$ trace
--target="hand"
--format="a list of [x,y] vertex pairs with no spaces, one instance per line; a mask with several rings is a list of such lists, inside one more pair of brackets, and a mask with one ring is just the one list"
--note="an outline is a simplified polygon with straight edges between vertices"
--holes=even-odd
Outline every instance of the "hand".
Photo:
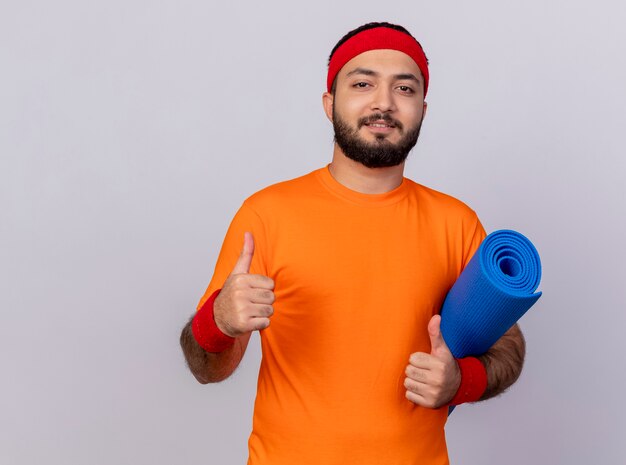
[[431,354],[417,352],[410,355],[409,364],[405,370],[405,377],[406,398],[418,405],[429,408],[438,408],[450,402],[458,390],[461,382],[461,374],[458,364],[447,346],[440,331],[440,325],[441,319],[440,315],[434,315],[428,325],[428,331],[431,343]]
[[251,233],[247,232],[244,235],[244,245],[240,256],[232,271],[226,280],[214,303],[214,318],[219,329],[224,333],[232,337],[253,331],[267,328],[270,323],[269,317],[273,314],[273,304],[275,300],[275,296],[273,292],[274,284],[273,280],[266,276],[249,273],[254,251],[254,240]]

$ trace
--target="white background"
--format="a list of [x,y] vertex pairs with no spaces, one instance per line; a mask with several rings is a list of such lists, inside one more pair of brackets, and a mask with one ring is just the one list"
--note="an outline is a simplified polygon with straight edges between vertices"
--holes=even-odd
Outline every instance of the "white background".
[[501,2],[350,1],[217,3],[206,1],[2,1],[0,8],[0,388],[0,464],[244,464],[260,353],[256,335],[242,365],[232,378],[218,385],[199,385],[187,370],[178,343],[179,334],[209,282],[223,236],[234,213],[245,198],[266,185],[305,174],[330,162],[333,131],[320,108],[328,53],[343,34],[365,22],[387,20],[405,25],[422,43],[432,64],[429,109],[418,145],[409,158],[405,176],[462,199],[477,211],[488,231],[507,227],[525,233],[537,246],[543,262],[542,298],[520,322],[529,346],[524,371],[518,383],[499,399],[457,409],[446,426],[452,464],[612,464],[624,461],[626,425],[624,355],[626,253],[624,109],[626,105],[625,2],[529,1]]

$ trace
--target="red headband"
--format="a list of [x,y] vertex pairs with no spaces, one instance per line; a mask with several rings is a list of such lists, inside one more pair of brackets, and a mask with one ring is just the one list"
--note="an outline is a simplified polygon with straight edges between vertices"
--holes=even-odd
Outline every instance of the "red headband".
[[383,26],[370,29],[361,32],[351,37],[338,48],[333,55],[329,63],[327,81],[327,88],[330,93],[334,79],[344,65],[354,57],[369,50],[386,49],[396,50],[405,53],[413,59],[421,71],[424,81],[424,96],[426,96],[429,80],[428,66],[426,57],[419,43],[411,36],[403,32]]

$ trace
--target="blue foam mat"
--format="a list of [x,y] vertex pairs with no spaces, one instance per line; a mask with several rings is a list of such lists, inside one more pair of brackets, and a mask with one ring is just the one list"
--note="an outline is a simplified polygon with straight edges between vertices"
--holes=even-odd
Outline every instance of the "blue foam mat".
[[539,256],[533,244],[523,234],[510,230],[499,230],[488,235],[484,240],[447,295],[441,310],[441,329],[443,337],[454,356],[458,358],[485,353],[508,329],[514,325],[541,296],[541,292],[535,292],[541,279],[541,265]]

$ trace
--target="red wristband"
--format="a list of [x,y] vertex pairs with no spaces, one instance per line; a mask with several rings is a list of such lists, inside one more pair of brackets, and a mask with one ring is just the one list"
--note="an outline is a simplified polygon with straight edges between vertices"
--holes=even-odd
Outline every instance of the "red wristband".
[[235,338],[228,336],[221,331],[215,323],[213,310],[214,302],[221,289],[218,289],[211,295],[197,312],[192,321],[192,332],[196,340],[201,347],[208,352],[216,353],[221,352],[234,344]]
[[461,372],[461,383],[459,388],[453,399],[450,401],[450,405],[459,405],[468,402],[475,402],[479,400],[485,392],[487,385],[487,375],[485,367],[477,358],[470,357],[460,359],[456,359]]

